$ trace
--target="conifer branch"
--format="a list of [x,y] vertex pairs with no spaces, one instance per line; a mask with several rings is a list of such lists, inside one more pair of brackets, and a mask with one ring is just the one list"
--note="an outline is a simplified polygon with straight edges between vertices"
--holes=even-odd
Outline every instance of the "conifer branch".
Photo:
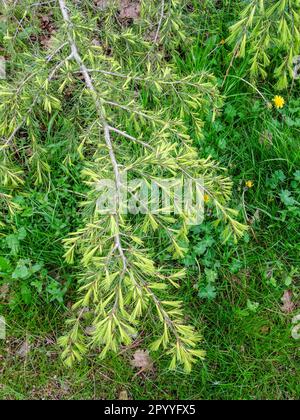
[[[33,174],[36,180],[34,185],[45,184],[51,169],[51,152],[47,161],[48,144],[44,141],[44,133],[57,130],[57,121],[63,121],[69,130],[61,142],[59,132],[50,147],[58,151],[60,143],[68,145],[63,148],[62,165],[66,166],[80,159],[84,165],[81,174],[89,190],[84,194],[83,227],[72,233],[64,241],[66,262],[78,265],[80,283],[78,301],[74,306],[75,313],[67,323],[70,327],[66,335],[60,339],[63,349],[62,359],[69,365],[78,360],[93,346],[100,348],[102,358],[109,351],[118,352],[120,345],[131,345],[143,317],[152,309],[158,322],[155,329],[155,341],[150,348],[154,351],[162,349],[172,357],[171,369],[182,363],[188,372],[195,360],[204,358],[204,352],[200,349],[201,337],[191,325],[186,325],[182,302],[171,296],[171,286],[178,288],[180,281],[184,281],[185,270],[176,268],[186,253],[188,241],[188,213],[179,214],[168,205],[156,212],[145,211],[145,205],[141,203],[142,212],[135,217],[131,214],[123,214],[119,206],[123,192],[123,172],[129,175],[128,179],[148,185],[177,177],[179,181],[203,179],[203,190],[209,197],[217,219],[226,221],[226,235],[240,236],[245,228],[235,220],[237,213],[226,207],[231,195],[232,184],[223,169],[210,158],[200,159],[198,150],[194,147],[191,132],[196,139],[202,136],[203,116],[210,111],[217,116],[222,103],[214,76],[204,72],[179,76],[160,54],[141,68],[137,67],[135,57],[148,57],[155,46],[149,42],[141,42],[140,29],[115,27],[111,8],[103,9],[103,27],[98,28],[92,18],[87,25],[85,12],[91,7],[91,14],[96,11],[88,1],[83,11],[80,4],[59,0],[53,18],[57,29],[53,35],[53,50],[46,55],[42,45],[34,45],[38,51],[35,55],[26,53],[27,73],[22,80],[9,80],[1,83],[0,132],[15,148],[25,152],[18,163],[8,147],[0,158],[0,180],[4,187],[0,194],[3,220],[18,209],[13,202],[13,189],[20,189],[31,183]],[[185,32],[182,1],[172,0],[166,13],[166,3],[142,1],[143,13],[149,13],[148,25],[149,19],[155,23],[160,12],[154,45],[161,31],[160,45],[170,53],[178,47],[174,31],[184,40]],[[107,213],[99,211],[99,183],[112,180],[115,207]],[[172,262],[168,270],[160,265],[156,258],[158,246],[166,249]],[[102,41],[113,45],[114,53],[110,56],[105,53],[105,47],[91,45],[95,32],[100,34]],[[149,92],[149,103],[144,100],[142,91],[145,86]],[[17,136],[18,131],[26,124],[26,136]],[[130,53],[125,58],[123,44],[127,42]],[[126,192],[134,201],[135,187]],[[11,30],[13,34],[18,23],[12,18]],[[84,316],[87,311],[93,316],[92,321]],[[167,191],[168,197],[174,199],[174,192]],[[14,12],[13,6],[8,4],[8,13]],[[16,48],[15,60],[21,62]],[[22,35],[17,32],[16,44]],[[48,65],[55,58],[54,68]],[[86,326],[93,330],[87,333]]]
[[[105,118],[103,107],[98,97],[98,93],[93,84],[93,82],[88,70],[81,57],[74,39],[72,35],[72,24],[66,4],[64,0],[58,0],[64,21],[67,27],[67,34],[71,50],[70,59],[74,58],[78,65],[84,78],[87,87],[93,94],[94,103],[100,120],[103,126],[105,140],[109,153],[115,177],[115,182],[117,193],[117,199],[116,208],[119,208],[119,198],[121,194],[122,185],[121,176],[111,140],[110,131],[110,127]],[[119,231],[115,235],[115,242],[123,263],[123,267],[124,273],[127,269],[127,260],[122,246]],[[119,224],[118,215],[115,215],[115,219],[119,230]]]

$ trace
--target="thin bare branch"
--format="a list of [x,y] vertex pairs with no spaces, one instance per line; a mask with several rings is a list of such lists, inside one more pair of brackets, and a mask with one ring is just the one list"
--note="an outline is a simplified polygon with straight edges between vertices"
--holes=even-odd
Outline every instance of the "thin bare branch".
[[[110,135],[110,129],[105,117],[103,106],[99,99],[98,94],[88,70],[82,59],[72,34],[72,24],[66,4],[64,0],[59,0],[59,3],[62,15],[67,27],[67,34],[71,51],[71,55],[79,66],[87,87],[93,94],[94,103],[100,120],[103,126],[105,139],[114,173],[117,193],[117,198],[116,209],[119,205],[119,198],[121,194],[122,185],[121,176],[119,168],[114,151]],[[117,247],[123,263],[123,270],[127,271],[127,260],[122,246],[119,231],[115,236],[115,243]],[[115,218],[119,230],[119,219],[116,213]]]
[[157,44],[158,38],[159,38],[159,34],[161,29],[164,17],[165,1],[166,0],[162,0],[161,7],[161,11],[160,18],[153,42],[155,43],[153,44]]
[[150,150],[154,151],[154,148],[153,148],[148,144],[147,143],[140,140],[128,134],[127,133],[116,128],[111,126],[109,126],[109,130],[118,134],[132,141],[141,145],[146,148],[150,149]]

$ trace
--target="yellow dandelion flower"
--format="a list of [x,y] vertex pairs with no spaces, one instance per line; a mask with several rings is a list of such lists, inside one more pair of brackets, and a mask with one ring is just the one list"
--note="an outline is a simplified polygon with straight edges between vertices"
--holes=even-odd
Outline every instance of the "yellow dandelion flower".
[[210,196],[208,194],[204,194],[204,202],[207,203],[210,201]]
[[282,96],[276,95],[273,100],[274,104],[277,109],[281,109],[283,108],[285,104],[285,100]]
[[248,180],[246,183],[246,187],[250,189],[253,188],[254,184],[255,183],[251,180]]
[[224,45],[226,43],[225,39],[223,39],[220,41],[220,45]]

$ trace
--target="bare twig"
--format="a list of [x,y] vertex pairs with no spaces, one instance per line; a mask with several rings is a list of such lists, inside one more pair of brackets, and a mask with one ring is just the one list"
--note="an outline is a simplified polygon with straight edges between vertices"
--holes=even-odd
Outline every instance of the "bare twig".
[[52,54],[47,57],[47,61],[50,62],[57,53],[61,51],[61,49],[63,49],[67,44],[68,46],[68,42],[66,42],[64,43],[57,48]]
[[88,69],[89,74],[90,73],[99,73],[110,76],[113,76],[125,79],[130,79],[134,81],[140,81],[148,83],[158,82],[159,84],[172,86],[175,85],[182,85],[194,87],[198,89],[199,89],[199,85],[198,84],[189,82],[188,80],[193,80],[197,77],[201,77],[205,76],[205,72],[196,73],[189,76],[181,79],[179,80],[166,80],[154,78],[141,77],[128,75],[117,72],[105,71],[106,70],[96,69]]
[[157,44],[157,43],[159,36],[159,34],[161,29],[164,17],[165,0],[162,0],[161,6],[161,10],[160,19],[158,25],[153,42],[155,43],[153,44]]
[[58,63],[50,74],[49,78],[47,79],[50,81],[52,80],[59,69],[65,65],[68,61],[72,60],[73,56],[71,53],[69,56],[65,58],[60,62]]
[[153,148],[148,144],[132,136],[127,133],[116,128],[111,126],[109,126],[110,131],[112,131],[132,141],[141,145],[146,148],[151,149],[153,152],[154,150],[154,148]]
[[119,108],[130,113],[134,113],[146,119],[153,120],[153,117],[140,111],[133,109],[125,105],[120,104],[113,101],[104,100],[103,102],[113,107]]

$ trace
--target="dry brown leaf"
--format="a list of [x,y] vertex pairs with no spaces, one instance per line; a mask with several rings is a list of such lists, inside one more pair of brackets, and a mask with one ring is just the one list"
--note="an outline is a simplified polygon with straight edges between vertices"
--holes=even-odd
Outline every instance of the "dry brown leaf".
[[30,351],[31,346],[28,340],[25,340],[21,346],[18,350],[16,354],[20,357],[25,358],[26,358]]
[[141,11],[141,6],[140,1],[134,0],[121,0],[120,3],[120,13],[119,18],[122,20],[126,20],[130,19],[134,20],[134,21],[139,19]]
[[134,353],[132,362],[131,363],[132,366],[143,370],[143,371],[150,370],[153,368],[153,363],[151,359],[148,351],[140,350],[138,350]]
[[42,15],[40,18],[40,27],[42,31],[42,33],[39,37],[39,41],[42,47],[46,49],[47,49],[51,48],[54,37],[56,31],[51,13],[47,14],[49,15]]
[[262,334],[268,334],[270,331],[270,327],[268,325],[264,325],[266,326],[263,326],[260,330]]
[[119,398],[117,399],[122,400],[129,400],[128,394],[126,390],[122,390],[124,391],[120,391],[119,396]]
[[[6,300],[7,296],[9,292],[9,284],[3,284],[0,288],[0,297],[1,299]],[[1,79],[1,75],[0,73],[0,77]]]
[[292,291],[288,290],[284,292],[282,299],[283,305],[281,308],[281,310],[285,313],[291,313],[294,311],[295,307],[295,305],[292,300],[293,295]]
[[41,36],[40,39],[40,43],[43,48],[47,49],[51,49],[51,48],[53,45],[54,38],[47,36]]

